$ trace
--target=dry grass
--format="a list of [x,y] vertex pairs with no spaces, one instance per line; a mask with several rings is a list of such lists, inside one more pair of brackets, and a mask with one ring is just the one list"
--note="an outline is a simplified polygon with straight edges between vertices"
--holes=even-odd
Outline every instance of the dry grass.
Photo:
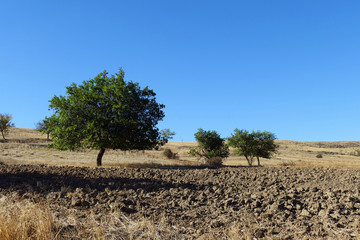
[[[47,148],[46,136],[41,135],[40,133],[33,129],[29,129],[13,128],[8,137],[8,141],[0,141],[0,161],[9,164],[43,164],[58,165],[81,166],[96,166],[96,158],[99,151],[92,150],[70,151],[61,151],[54,149]],[[106,167],[111,167],[124,166],[133,164],[138,165],[182,165],[187,162],[186,158],[180,160],[166,159],[163,155],[162,149],[158,151],[131,151],[107,150],[103,158],[103,165]]]
[[97,216],[93,214],[87,214],[85,218],[80,219],[72,212],[77,210],[64,209],[65,213],[59,218],[55,218],[55,213],[50,210],[51,206],[46,203],[35,203],[31,200],[27,199],[21,199],[18,195],[14,194],[10,196],[4,196],[0,198],[0,240],[12,240],[39,239],[43,240],[52,239],[127,239],[131,240],[140,239],[160,240],[164,239],[218,239],[220,235],[224,239],[250,239],[237,228],[236,224],[232,224],[228,229],[222,229],[210,230],[205,233],[198,232],[194,229],[187,229],[169,225],[165,217],[156,223],[149,219],[144,217],[136,220],[133,220],[120,213]]
[[[309,168],[331,168],[354,169],[360,169],[360,142],[353,141],[329,142],[302,142],[283,140],[275,141],[280,145],[279,154],[270,160],[262,159],[261,164],[269,167],[273,166],[276,167],[280,166]],[[90,150],[74,151],[59,151],[55,149],[50,149],[46,147],[48,143],[45,136],[33,129],[13,128],[10,132],[7,142],[0,141],[0,161],[9,164],[41,164],[58,165],[81,166],[88,166],[95,167],[96,163],[97,151]],[[197,145],[193,142],[170,142],[157,151],[132,151],[106,150],[103,160],[103,167],[158,167],[178,165],[199,165],[204,163],[204,161],[188,155],[189,149]],[[232,152],[229,157],[223,161],[223,165],[247,166],[247,161],[242,157],[237,156]],[[178,159],[168,159],[163,154],[164,149],[169,149],[173,152],[177,152]],[[316,158],[320,153],[324,157]]]
[[54,239],[56,236],[56,229],[54,223],[54,219],[52,214],[46,206],[42,204],[35,204],[28,200],[20,200],[17,196],[9,197],[4,196],[0,198],[0,239],[8,240],[17,239],[43,239],[45,240],[50,239]]

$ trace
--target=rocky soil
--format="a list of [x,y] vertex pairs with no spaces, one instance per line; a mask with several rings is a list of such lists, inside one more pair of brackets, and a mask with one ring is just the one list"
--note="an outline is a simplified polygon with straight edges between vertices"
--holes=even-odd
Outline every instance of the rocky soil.
[[226,167],[213,169],[205,168],[182,168],[136,169],[69,167],[18,165],[2,165],[0,167],[0,196],[16,193],[23,198],[34,199],[34,201],[46,201],[59,218],[64,214],[64,209],[74,209],[79,220],[91,214],[104,216],[116,212],[133,219],[146,217],[152,219],[156,222],[166,218],[167,223],[180,231],[182,235],[177,235],[176,238],[205,238],[208,232],[219,232],[219,237],[228,238],[220,234],[231,228],[235,228],[242,234],[258,239],[357,239],[360,210],[360,171],[356,170],[278,168],[252,167]]

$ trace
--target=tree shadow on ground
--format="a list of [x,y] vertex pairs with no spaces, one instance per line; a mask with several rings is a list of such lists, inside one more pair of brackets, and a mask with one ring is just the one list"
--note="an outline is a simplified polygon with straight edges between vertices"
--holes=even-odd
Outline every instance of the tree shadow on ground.
[[44,167],[39,166],[21,165],[4,165],[0,165],[0,190],[6,190],[23,192],[30,188],[35,192],[41,194],[45,194],[51,192],[60,192],[65,186],[72,189],[81,188],[100,191],[111,190],[127,190],[132,189],[136,191],[140,189],[146,192],[155,192],[163,189],[168,190],[172,188],[179,188],[198,189],[202,187],[194,184],[173,182],[169,181],[143,177],[121,177],[121,169],[117,170],[112,170],[97,168],[75,167],[52,167],[48,166]]

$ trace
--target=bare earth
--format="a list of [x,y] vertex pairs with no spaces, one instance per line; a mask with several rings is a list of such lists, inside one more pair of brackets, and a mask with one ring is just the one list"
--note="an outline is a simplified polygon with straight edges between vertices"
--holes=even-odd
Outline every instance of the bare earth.
[[[35,130],[15,128],[11,133],[8,142],[0,142],[0,161],[4,163],[0,165],[0,197],[16,195],[19,200],[24,199],[45,203],[55,215],[63,236],[72,231],[75,225],[74,221],[87,222],[90,215],[100,224],[105,218],[111,216],[117,219],[151,219],[157,226],[166,225],[167,237],[158,238],[154,235],[151,239],[282,239],[358,239],[360,204],[360,158],[357,151],[360,147],[360,142],[310,142],[278,141],[281,153],[271,160],[262,160],[263,167],[248,167],[245,160],[234,155],[225,161],[226,167],[214,168],[199,166],[199,160],[187,156],[187,151],[195,143],[169,143],[165,147],[179,153],[180,158],[176,160],[167,160],[162,155],[162,151],[131,152],[107,151],[104,157],[104,168],[94,168],[97,151],[63,152],[46,148],[45,137],[38,134]],[[107,228],[102,235],[105,239],[132,238],[119,232],[117,228]],[[155,168],[140,168],[145,161],[150,166],[160,166]],[[140,164],[133,168],[132,163]],[[315,157],[321,153],[322,158]],[[136,234],[131,237],[136,239]]]

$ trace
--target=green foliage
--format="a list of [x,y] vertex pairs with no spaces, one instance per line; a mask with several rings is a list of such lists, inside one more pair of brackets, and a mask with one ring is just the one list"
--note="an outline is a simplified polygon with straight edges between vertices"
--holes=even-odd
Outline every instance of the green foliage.
[[170,149],[166,148],[163,153],[164,156],[169,159],[176,159],[178,158],[177,153],[174,152]]
[[259,167],[260,165],[260,158],[272,158],[273,154],[277,153],[278,145],[276,145],[274,141],[276,138],[274,134],[266,131],[262,132],[258,131],[256,132],[252,131],[251,133],[246,130],[235,129],[234,132],[228,140],[229,146],[235,147],[235,153],[241,156],[245,156],[245,157],[250,167],[253,163],[254,158],[257,158]]
[[245,157],[247,161],[250,166],[253,164],[253,160],[255,156],[254,145],[255,147],[255,142],[253,137],[247,130],[243,130],[235,129],[234,134],[233,133],[229,139],[228,137],[228,145],[234,147],[235,149],[235,153],[239,155],[240,156],[245,156]]
[[191,156],[205,157],[206,160],[217,157],[220,158],[225,158],[229,156],[229,149],[225,142],[216,131],[204,131],[204,130],[200,128],[196,134],[195,132],[195,138],[199,145],[195,148],[191,148],[189,152]]
[[15,126],[14,122],[13,124],[12,121],[12,116],[8,114],[0,114],[0,131],[4,140],[6,140],[5,136],[8,135],[10,128]]
[[50,140],[50,135],[54,130],[55,127],[58,123],[56,115],[54,115],[50,117],[45,117],[45,119],[41,121],[39,121],[36,125],[36,129],[40,132],[44,134],[47,134],[47,140]]
[[258,131],[252,133],[256,142],[256,146],[255,150],[256,154],[255,155],[258,161],[258,165],[260,166],[260,158],[264,158],[269,159],[275,154],[278,152],[278,148],[279,146],[275,144],[276,137],[273,133],[266,131],[262,132]]
[[54,96],[50,101],[50,109],[54,110],[54,115],[49,118],[53,124],[48,125],[52,137],[54,141],[52,145],[58,149],[67,149],[74,150],[80,148],[87,148],[100,149],[96,164],[101,165],[101,159],[106,149],[136,150],[146,150],[159,147],[167,142],[167,138],[160,134],[159,130],[156,126],[158,122],[162,120],[164,116],[162,109],[166,106],[156,103],[155,92],[147,87],[141,89],[138,83],[124,81],[124,72],[121,68],[117,74],[109,76],[106,70],[93,78],[78,85],[74,83],[66,88],[66,96]]

